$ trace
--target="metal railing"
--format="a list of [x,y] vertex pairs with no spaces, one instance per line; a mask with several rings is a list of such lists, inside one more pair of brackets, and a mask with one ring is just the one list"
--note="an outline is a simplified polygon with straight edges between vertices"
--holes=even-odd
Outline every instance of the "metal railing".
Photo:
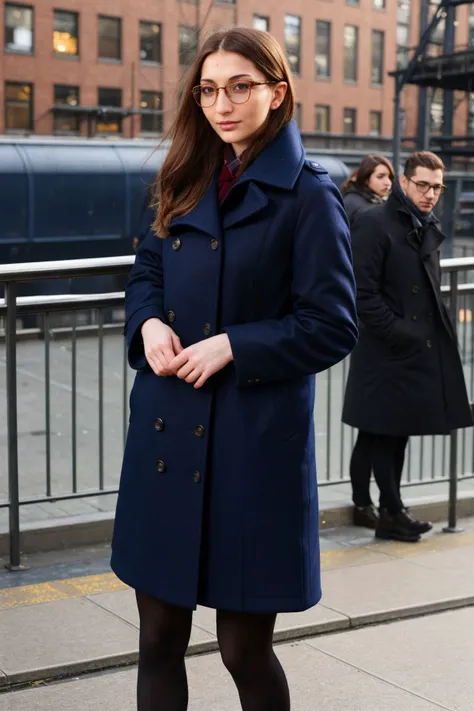
[[[20,283],[48,279],[106,275],[126,275],[134,260],[133,256],[0,266],[0,284],[4,284],[6,298],[0,301],[0,319],[5,323],[4,363],[6,368],[7,401],[6,405],[8,492],[5,501],[0,488],[0,510],[7,508],[9,518],[10,570],[20,570],[20,510],[22,506],[104,496],[117,493],[120,462],[128,426],[128,400],[131,381],[121,324],[108,323],[104,315],[113,310],[123,311],[123,292],[86,295],[18,296]],[[471,429],[445,437],[411,438],[403,480],[403,486],[449,482],[449,522],[446,530],[456,530],[457,480],[474,478],[474,437]],[[340,421],[342,400],[348,369],[347,360],[319,376],[315,414],[319,487],[347,485],[350,453],[354,442],[354,432]],[[443,260],[443,293],[448,301],[451,315],[456,324],[469,395],[474,401],[474,258]],[[41,397],[40,413],[32,413],[44,425],[33,433],[44,437],[44,479],[35,472],[39,468],[36,452],[24,467],[19,461],[19,441],[24,432],[19,432],[19,404],[22,418],[30,415],[32,397],[36,408]],[[23,343],[18,337],[18,321],[23,315],[34,313],[41,319],[40,340]],[[62,444],[58,457],[53,458],[53,425],[59,417],[63,430],[67,424],[68,435],[54,440]],[[38,396],[30,391],[32,384],[18,392],[18,376],[36,384],[44,382],[44,392]],[[95,313],[94,326],[80,327],[78,315],[86,310]],[[69,322],[67,327],[54,328],[55,314],[66,311]],[[57,368],[70,372],[67,387],[53,376]],[[27,367],[33,346],[41,372]],[[61,396],[56,413],[52,387],[59,389]],[[83,452],[86,465],[80,470],[77,452]],[[59,352],[57,344],[58,334],[67,345]],[[35,468],[32,487],[24,485],[32,476],[31,468]],[[88,351],[80,353],[81,344],[88,340]],[[87,358],[89,370],[83,374],[81,367]],[[80,338],[83,334],[93,335],[96,340]],[[95,449],[97,454],[96,463],[90,464]],[[80,384],[80,378],[87,378],[86,386]],[[88,432],[84,428],[91,420],[92,424]],[[18,355],[25,360],[18,365]],[[29,349],[27,358],[22,349]],[[473,283],[462,283],[467,278]]]

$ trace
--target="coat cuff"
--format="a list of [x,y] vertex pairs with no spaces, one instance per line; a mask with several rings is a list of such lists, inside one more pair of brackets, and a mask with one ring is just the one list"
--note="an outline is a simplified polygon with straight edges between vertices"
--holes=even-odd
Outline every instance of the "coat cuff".
[[226,333],[229,339],[233,356],[233,363],[236,375],[238,387],[252,387],[257,386],[264,381],[262,374],[256,371],[255,364],[257,361],[257,353],[252,356],[251,349],[251,340],[246,336],[249,324],[242,324],[240,325],[227,327],[222,329],[221,333]]
[[141,331],[141,327],[143,323],[151,318],[157,318],[163,321],[163,315],[161,311],[158,307],[149,305],[138,309],[127,321],[125,328],[128,346],[128,361],[131,368],[137,370],[143,368],[147,363]]

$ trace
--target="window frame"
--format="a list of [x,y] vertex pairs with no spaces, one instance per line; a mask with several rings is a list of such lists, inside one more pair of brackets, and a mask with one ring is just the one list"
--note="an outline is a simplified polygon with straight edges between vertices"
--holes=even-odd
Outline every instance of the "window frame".
[[[78,126],[77,130],[69,131],[56,128],[56,120],[59,114],[61,115],[59,110],[56,110],[53,116],[53,135],[74,136],[79,136],[81,132],[81,120],[79,114],[72,114],[78,122]],[[62,103],[57,104],[56,90],[61,87],[69,90],[73,89],[76,90],[77,96],[77,103],[80,104],[80,86],[54,83],[53,86],[53,103],[58,106]],[[72,112],[66,112],[65,110],[64,115],[70,116]],[[65,106],[68,106],[66,102]]]
[[[104,108],[123,108],[123,87],[97,86],[97,106]],[[103,135],[120,136],[124,134],[123,127],[124,116],[121,114],[115,114],[114,117],[119,127],[118,131],[97,130],[98,121],[96,117],[95,135]],[[115,91],[120,92],[120,106],[118,107],[113,104],[100,103],[100,92],[105,90],[106,91]]]
[[[52,50],[55,57],[59,58],[76,59],[80,57],[80,25],[79,12],[72,10],[66,10],[59,8],[53,8],[53,46]],[[58,13],[73,16],[75,19],[76,37],[75,37],[77,44],[77,52],[74,54],[66,52],[59,52],[55,49],[54,44],[54,34],[56,31],[55,26],[56,14]]]
[[257,19],[265,20],[266,22],[266,32],[270,32],[270,16],[266,15],[262,15],[258,13],[253,13],[252,18],[252,28],[255,29],[261,29],[254,26],[254,20]]
[[[14,54],[22,56],[32,56],[35,52],[35,8],[33,5],[11,2],[4,2],[4,33],[3,52],[9,54]],[[6,34],[7,30],[7,12],[8,8],[13,8],[21,10],[31,10],[31,47],[30,51],[25,51],[7,48],[6,44],[7,40]]]
[[181,68],[185,67],[189,67],[194,59],[195,55],[188,60],[184,63],[181,61],[184,56],[184,53],[181,46],[181,30],[192,31],[194,35],[195,43],[195,51],[197,54],[198,48],[198,44],[196,32],[196,26],[187,25],[180,23],[178,26],[178,64]]
[[[97,14],[97,59],[102,62],[109,63],[122,63],[123,59],[123,18],[119,16],[114,16],[101,14]],[[100,40],[101,42],[100,23],[101,20],[112,20],[116,22],[119,29],[118,39],[119,57],[108,57],[100,55]]]
[[[343,135],[357,135],[357,108],[353,107],[343,107]],[[346,112],[352,112],[353,124],[353,131],[349,133],[345,131],[346,121]]]
[[[386,0],[372,0],[372,9],[377,10],[375,11],[381,12],[385,11],[387,7],[387,3]],[[377,3],[379,2],[383,3],[381,4],[383,5],[379,7]]]
[[[162,42],[163,24],[161,21],[157,21],[145,20],[139,19],[139,47],[140,59],[139,57],[140,64],[151,66],[162,66],[163,60],[163,46]],[[147,59],[142,59],[141,56],[142,47],[141,42],[142,39],[141,30],[142,25],[146,25],[151,26],[155,25],[159,26],[159,32],[157,33],[159,38],[159,57],[158,61],[151,60]]]
[[[382,88],[384,84],[385,58],[385,31],[373,28],[371,34],[372,42],[371,65],[370,83],[372,87],[378,88]],[[374,62],[376,55],[375,50],[376,46],[375,39],[376,36],[381,38],[381,55],[379,58],[380,60],[376,68]],[[378,75],[381,81],[374,81],[374,69],[377,69]],[[378,46],[376,50],[380,49]]]
[[[10,81],[4,80],[4,111],[5,133],[10,135],[15,134],[30,134],[34,133],[34,84],[30,82]],[[29,105],[29,128],[25,129],[21,128],[8,128],[8,114],[9,102],[13,100],[7,98],[7,86],[18,86],[22,87],[26,86],[30,86],[30,98],[29,102],[22,102]]]
[[[369,135],[375,137],[382,136],[383,115],[381,110],[369,110]],[[377,116],[378,120],[378,133],[373,133],[371,129],[371,120],[373,116]]]
[[[350,24],[344,24],[344,59],[343,63],[344,83],[356,84],[358,82],[359,74],[358,68],[359,60],[359,26]],[[349,49],[346,45],[346,35],[345,31],[347,27],[355,30],[355,40],[354,45],[352,51],[354,56],[353,57],[354,76],[350,76],[350,77],[346,75],[346,62],[348,61],[348,57],[346,55],[346,51]]]
[[[328,104],[315,104],[315,132],[320,133],[330,133],[331,129],[331,106]],[[324,109],[326,113],[327,119],[327,131],[321,131],[318,127],[318,109]]]
[[[285,54],[287,58],[293,75],[300,78],[302,74],[301,70],[302,58],[302,16],[290,13],[286,13],[284,16],[284,48]],[[290,61],[290,54],[288,51],[288,46],[286,28],[287,30],[287,23],[286,25],[287,18],[298,19],[298,45],[297,64],[297,68],[293,70],[293,67]]]
[[[324,80],[328,81],[331,79],[332,71],[332,22],[328,20],[316,20],[315,33],[315,76],[316,80]],[[327,55],[326,55],[328,70],[327,74],[318,74],[318,56],[322,56],[322,53],[318,51],[318,27],[323,25],[328,28],[327,41]]]
[[[162,135],[164,131],[164,113],[163,106],[164,96],[164,92],[160,90],[156,91],[147,89],[141,89],[140,92],[140,108],[143,100],[143,94],[149,94],[158,95],[160,98],[160,114],[140,114],[140,135],[147,137],[148,136],[153,136]],[[156,132],[156,131],[143,130],[143,122],[144,118],[152,117],[157,116],[161,125],[160,130]]]

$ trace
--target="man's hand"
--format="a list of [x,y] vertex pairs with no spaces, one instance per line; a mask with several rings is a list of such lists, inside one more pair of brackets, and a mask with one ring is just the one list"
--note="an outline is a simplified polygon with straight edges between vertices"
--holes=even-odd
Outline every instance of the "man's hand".
[[179,378],[184,380],[189,383],[194,383],[194,388],[199,388],[214,374],[225,367],[233,358],[230,342],[227,334],[221,334],[196,343],[180,352],[168,365],[169,369],[175,373]]
[[169,369],[169,365],[177,355],[183,351],[183,349],[179,338],[170,327],[165,324],[158,318],[151,318],[143,323],[141,329],[146,359],[155,374],[159,376],[166,376],[174,374],[174,371]]

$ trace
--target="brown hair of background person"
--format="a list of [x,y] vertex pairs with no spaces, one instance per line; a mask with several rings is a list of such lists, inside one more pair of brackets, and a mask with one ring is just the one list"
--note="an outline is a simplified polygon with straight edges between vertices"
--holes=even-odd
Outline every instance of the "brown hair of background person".
[[239,28],[218,32],[207,39],[185,78],[185,86],[177,115],[169,134],[172,143],[156,182],[152,207],[157,208],[157,217],[153,227],[160,238],[167,237],[169,223],[172,218],[189,213],[202,198],[223,158],[223,144],[209,123],[202,120],[202,110],[193,98],[192,89],[200,83],[202,65],[208,56],[220,50],[236,53],[250,60],[270,83],[286,82],[288,87],[284,100],[278,109],[271,112],[259,135],[242,157],[242,162],[238,174],[243,173],[247,167],[293,117],[295,104],[293,82],[287,61],[276,39],[272,35],[247,28]]
[[404,174],[407,179],[411,179],[415,174],[418,167],[425,168],[429,170],[442,170],[444,173],[445,167],[443,161],[434,153],[427,151],[420,152],[416,152],[410,155],[405,164],[404,170]]
[[391,181],[393,182],[395,175],[392,165],[388,159],[383,156],[375,154],[370,154],[362,159],[358,167],[354,170],[341,187],[341,190],[343,194],[347,192],[349,188],[354,187],[359,190],[365,189],[373,173],[379,165],[385,166],[388,170]]

